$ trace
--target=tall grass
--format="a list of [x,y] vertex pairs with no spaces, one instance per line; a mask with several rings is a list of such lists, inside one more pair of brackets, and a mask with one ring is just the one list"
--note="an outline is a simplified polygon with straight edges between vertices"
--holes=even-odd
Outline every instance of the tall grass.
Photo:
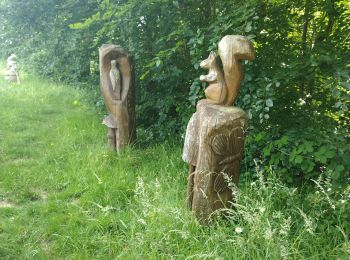
[[106,130],[101,124],[102,115],[90,102],[90,96],[85,91],[29,77],[24,79],[21,85],[9,84],[0,79],[0,259],[43,259],[54,258],[83,259],[110,258],[133,259],[337,259],[350,258],[350,245],[349,240],[350,190],[334,191],[326,177],[315,181],[316,190],[305,192],[299,189],[287,187],[274,177],[273,172],[263,172],[258,168],[253,172],[245,172],[236,194],[235,210],[230,211],[226,220],[213,217],[213,224],[208,227],[200,226],[184,205],[187,166],[181,161],[182,142],[171,142],[143,147],[135,146],[118,155],[107,149]]

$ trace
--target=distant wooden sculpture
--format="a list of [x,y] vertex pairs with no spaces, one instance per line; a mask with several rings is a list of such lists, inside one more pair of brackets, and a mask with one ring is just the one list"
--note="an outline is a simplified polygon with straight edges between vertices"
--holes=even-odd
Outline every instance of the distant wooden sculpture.
[[108,142],[111,148],[120,151],[126,146],[133,143],[136,138],[135,115],[134,90],[134,77],[133,62],[126,50],[117,45],[111,45],[103,44],[99,50],[99,57],[101,90],[109,115],[105,117],[102,123],[108,127]]
[[215,52],[211,52],[208,58],[201,62],[200,66],[209,70],[209,74],[200,76],[200,80],[210,83],[205,91],[206,99],[200,100],[197,105],[197,110],[192,116],[188,124],[186,134],[182,159],[189,164],[189,172],[187,194],[187,205],[202,223],[208,223],[211,214],[221,208],[228,207],[233,200],[233,186],[238,184],[240,169],[240,162],[243,156],[244,136],[247,127],[248,119],[247,114],[239,108],[231,106],[237,97],[243,76],[241,60],[253,60],[255,56],[253,47],[250,41],[242,36],[230,35],[224,37],[219,43],[219,57]]
[[17,64],[16,60],[17,58],[15,54],[12,54],[8,57],[7,62],[5,76],[5,80],[12,82],[20,83],[19,73],[18,71]]

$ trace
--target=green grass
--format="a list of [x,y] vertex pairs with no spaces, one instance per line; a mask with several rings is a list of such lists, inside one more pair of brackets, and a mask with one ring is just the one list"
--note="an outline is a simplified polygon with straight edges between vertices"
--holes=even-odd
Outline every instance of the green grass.
[[0,259],[47,259],[51,258],[86,259],[244,259],[346,259],[350,257],[349,229],[349,191],[332,191],[327,179],[317,180],[318,189],[308,193],[287,187],[271,177],[271,173],[257,171],[244,173],[237,194],[236,209],[227,220],[217,220],[209,227],[201,227],[185,207],[186,166],[181,160],[182,143],[168,142],[141,148],[137,145],[119,155],[106,149],[106,130],[101,123],[102,116],[91,103],[87,92],[36,78],[26,77],[21,85],[9,84],[0,79]]

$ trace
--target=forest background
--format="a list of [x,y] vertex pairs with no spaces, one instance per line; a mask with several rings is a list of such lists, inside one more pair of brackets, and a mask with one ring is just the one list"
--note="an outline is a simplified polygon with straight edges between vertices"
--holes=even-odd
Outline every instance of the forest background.
[[[0,75],[4,74],[4,62],[11,53],[17,54],[22,84],[10,84],[0,77],[0,259],[49,259],[53,258],[96,259],[116,258],[133,259],[349,259],[350,251],[350,112],[350,2],[344,0],[114,0],[0,0]],[[235,191],[234,210],[228,210],[228,219],[213,218],[212,226],[202,228],[184,205],[187,173],[186,164],[180,159],[186,125],[205,87],[199,80],[199,74],[207,73],[199,68],[200,61],[217,48],[218,41],[226,34],[246,35],[253,43],[256,51],[256,60],[244,63],[245,78],[235,105],[244,109],[250,117],[239,186]],[[98,48],[105,43],[118,44],[127,49],[135,58],[138,142],[120,156],[106,149],[106,129],[101,123],[106,111],[99,87]]]
[[136,67],[137,122],[139,139],[145,144],[183,136],[188,119],[195,109],[195,104],[203,95],[204,86],[199,80],[200,71],[199,64],[211,51],[217,49],[217,44],[224,35],[231,34],[245,35],[253,42],[256,50],[256,60],[245,64],[245,77],[236,105],[248,112],[250,119],[250,127],[247,135],[245,156],[248,168],[260,167],[272,170],[287,183],[302,184],[323,174],[331,178],[334,185],[343,187],[349,182],[350,174],[349,118],[350,95],[350,2],[331,0],[298,0],[294,1],[278,0],[206,0],[200,1],[186,0],[85,0],[1,0],[0,5],[0,55],[3,60],[13,52],[18,56],[21,69],[53,80],[68,83],[74,87],[85,88],[94,94],[94,104],[103,111],[104,105],[99,93],[98,49],[103,43],[120,44],[134,56]]

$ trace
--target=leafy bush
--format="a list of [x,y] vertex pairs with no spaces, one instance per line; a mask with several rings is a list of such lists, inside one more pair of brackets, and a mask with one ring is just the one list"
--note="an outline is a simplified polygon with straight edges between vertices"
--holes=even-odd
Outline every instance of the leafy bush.
[[204,85],[197,80],[200,74],[199,63],[212,50],[216,50],[218,41],[226,34],[242,34],[252,40],[256,51],[256,60],[245,64],[245,79],[236,104],[244,109],[250,117],[250,126],[247,143],[247,153],[249,160],[258,159],[270,165],[289,180],[308,180],[325,171],[340,182],[349,175],[348,154],[350,119],[349,113],[350,97],[349,65],[350,55],[350,7],[348,1],[310,1],[266,0],[262,1],[224,0],[133,0],[87,1],[65,0],[55,1],[14,0],[0,2],[0,21],[2,25],[0,34],[1,54],[3,57],[15,51],[21,59],[20,65],[41,75],[72,83],[92,82],[98,90],[98,47],[105,43],[117,43],[129,50],[136,60],[137,106],[137,121],[141,134],[148,140],[161,140],[183,135],[186,124],[198,99],[202,98]]
[[295,182],[299,183],[312,180],[323,174],[328,176],[332,179],[332,183],[337,186],[346,184],[350,179],[350,173],[348,170],[350,167],[350,163],[348,159],[350,155],[350,148],[348,144],[348,137],[340,135],[334,135],[334,133],[316,131],[312,127],[306,128],[302,131],[289,131],[278,137],[274,137],[263,131],[254,134],[248,135],[246,147],[247,146],[246,160],[252,168],[254,165],[254,160],[259,160],[266,170],[271,167],[281,178],[290,183]]

